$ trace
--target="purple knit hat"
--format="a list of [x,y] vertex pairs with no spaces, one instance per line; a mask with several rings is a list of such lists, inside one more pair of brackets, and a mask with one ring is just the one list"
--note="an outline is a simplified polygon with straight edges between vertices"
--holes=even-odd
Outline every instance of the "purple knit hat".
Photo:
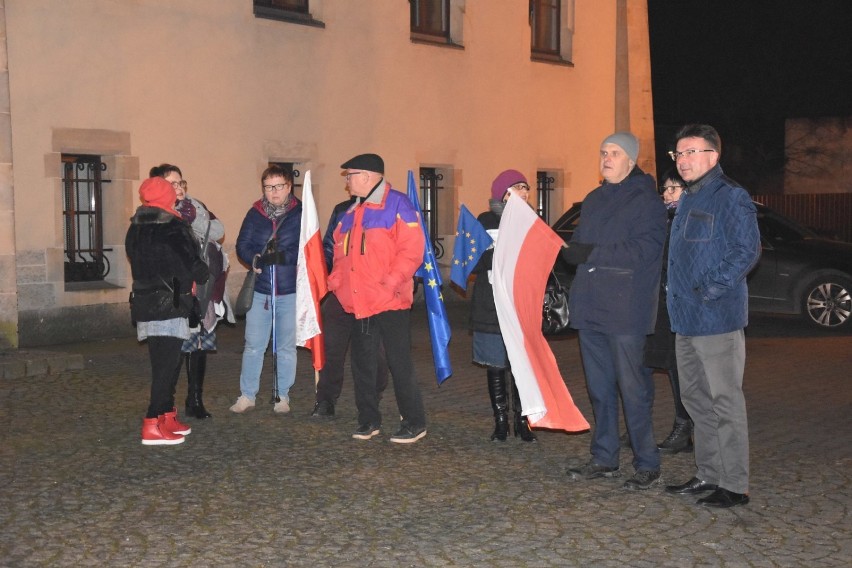
[[525,176],[517,170],[510,169],[502,172],[493,180],[491,189],[492,199],[499,201],[502,201],[503,197],[511,186],[520,183],[524,183],[529,185]]

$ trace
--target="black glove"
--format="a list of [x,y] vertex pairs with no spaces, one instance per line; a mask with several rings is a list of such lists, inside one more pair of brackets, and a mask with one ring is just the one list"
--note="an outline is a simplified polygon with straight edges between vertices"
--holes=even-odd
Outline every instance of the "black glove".
[[573,265],[578,265],[586,262],[591,253],[594,249],[596,245],[576,242],[572,242],[560,250],[560,255],[566,263]]
[[275,252],[268,252],[262,255],[259,260],[259,264],[266,266],[274,264],[279,265],[283,265],[285,261],[285,256],[284,251],[279,251]]

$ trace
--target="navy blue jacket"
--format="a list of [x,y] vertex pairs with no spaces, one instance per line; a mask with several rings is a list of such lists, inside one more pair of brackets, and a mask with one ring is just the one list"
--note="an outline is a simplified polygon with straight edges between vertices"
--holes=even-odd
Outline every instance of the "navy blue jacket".
[[[277,227],[266,214],[261,205],[261,200],[257,201],[247,213],[242,224],[236,243],[236,251],[239,258],[243,263],[250,267],[255,254],[264,255],[274,228],[276,235],[276,246],[279,253],[276,268],[276,281],[277,295],[294,294],[296,287],[296,268],[298,257],[302,204],[295,196],[291,194],[290,199],[295,200],[295,204],[287,209],[286,213],[278,219]],[[255,291],[267,295],[271,292],[271,265],[260,262],[258,266],[263,268],[263,273],[258,275],[255,285]]]
[[609,334],[646,335],[653,332],[657,309],[663,247],[666,235],[666,208],[656,192],[656,184],[651,176],[634,167],[628,176],[618,184],[605,183],[590,193],[583,201],[581,219],[571,242],[593,244],[594,248],[585,263],[579,264],[570,292],[569,301],[570,320],[572,328],[591,330]]
[[716,335],[742,329],[748,324],[748,297],[746,277],[759,258],[761,247],[755,207],[748,193],[735,182],[723,174],[721,167],[717,165],[701,179],[687,187],[680,199],[672,227],[669,247],[667,303],[673,331],[681,335],[692,336]]

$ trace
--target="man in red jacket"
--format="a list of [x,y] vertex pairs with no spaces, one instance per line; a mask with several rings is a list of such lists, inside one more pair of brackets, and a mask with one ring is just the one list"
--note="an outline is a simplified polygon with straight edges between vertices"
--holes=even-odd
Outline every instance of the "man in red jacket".
[[352,194],[356,199],[334,230],[334,262],[328,285],[345,311],[354,315],[356,320],[351,340],[352,350],[352,367],[359,427],[353,434],[354,439],[368,440],[380,433],[381,421],[376,385],[377,353],[380,342],[384,345],[401,419],[400,427],[389,441],[397,443],[412,443],[426,436],[426,419],[421,396],[415,377],[410,349],[410,310],[413,300],[413,276],[422,261],[425,244],[418,213],[404,194],[394,190],[384,178],[384,161],[377,154],[360,154],[342,164]]

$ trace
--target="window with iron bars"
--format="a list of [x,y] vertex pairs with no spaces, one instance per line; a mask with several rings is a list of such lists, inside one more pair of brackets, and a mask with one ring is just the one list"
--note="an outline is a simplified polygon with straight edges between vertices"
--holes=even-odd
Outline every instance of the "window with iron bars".
[[110,271],[110,262],[104,253],[113,250],[103,248],[103,206],[102,195],[103,185],[112,181],[105,178],[106,166],[101,160],[100,156],[63,154],[61,158],[63,173],[62,177],[63,197],[64,250],[65,257],[64,272],[66,282],[79,282],[102,281]]
[[434,251],[435,259],[443,258],[444,250],[441,238],[435,237],[438,233],[438,191],[444,187],[441,184],[443,178],[443,174],[437,171],[437,168],[420,168],[421,207],[425,226],[427,227]]
[[450,0],[409,0],[410,4],[410,20],[411,32],[414,34],[421,34],[445,41],[449,41],[450,37]]
[[310,11],[309,0],[253,0],[254,14],[256,17],[304,24],[319,27],[325,27],[324,23],[314,19]]
[[552,193],[554,189],[555,177],[546,171],[538,171],[536,176],[537,204],[536,210],[538,215],[545,223],[550,224],[551,200]]
[[531,49],[534,57],[561,58],[560,33],[561,11],[561,0],[529,0],[529,16],[531,28]]

